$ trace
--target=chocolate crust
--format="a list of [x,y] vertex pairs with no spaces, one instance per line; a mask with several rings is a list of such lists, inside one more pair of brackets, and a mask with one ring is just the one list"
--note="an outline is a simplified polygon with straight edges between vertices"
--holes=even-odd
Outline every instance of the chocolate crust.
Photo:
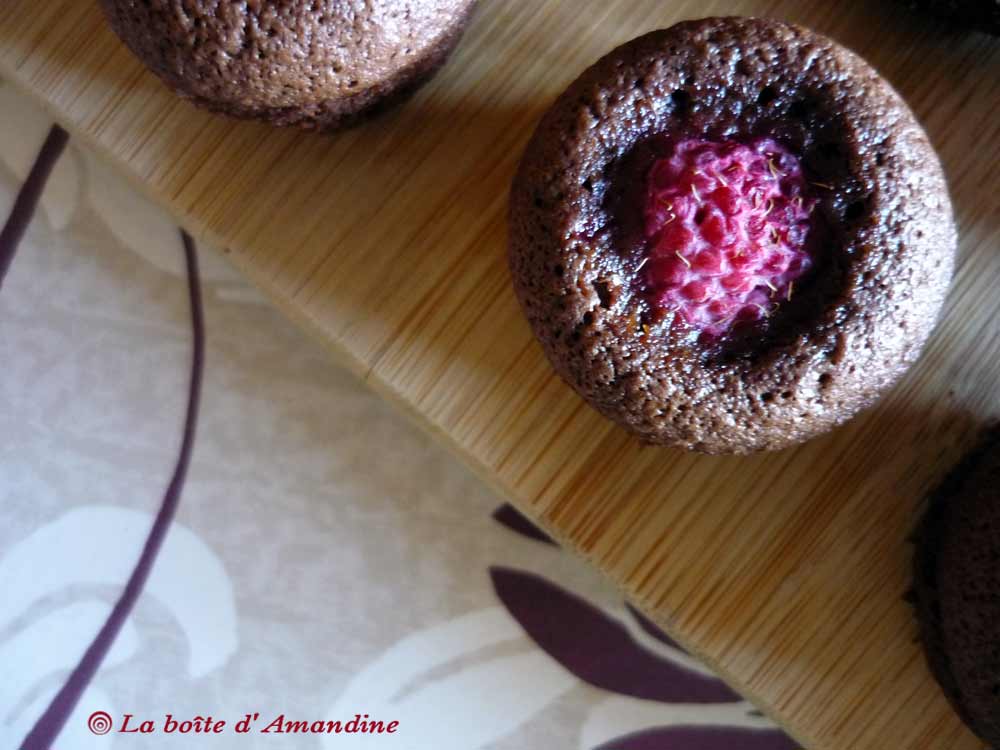
[[914,582],[913,597],[928,665],[956,711],[974,732],[993,747],[1000,747],[1000,428],[993,428],[974,451],[953,470],[930,498],[929,507],[915,535]]
[[[648,33],[612,51],[574,81],[543,118],[527,148],[512,186],[509,214],[509,259],[515,290],[530,324],[557,372],[599,411],[649,443],[672,445],[709,453],[742,453],[783,448],[829,430],[875,402],[914,363],[935,324],[952,276],[956,241],[952,212],[939,160],[910,110],[888,83],[852,52],[807,29],[777,21],[747,18],[707,18]],[[705,352],[683,340],[650,307],[636,282],[642,254],[623,241],[621,227],[628,223],[614,207],[621,170],[653,135],[723,139],[771,135],[800,154],[811,180],[823,184],[817,209],[829,230],[828,252],[810,286],[775,316],[766,332],[720,351]]]
[[111,27],[140,59],[177,94],[207,109],[238,118],[263,120],[277,125],[329,130],[352,126],[405,99],[435,74],[458,44],[478,0],[380,0],[374,3],[357,0],[296,1],[280,4],[257,4],[227,0],[100,0]]

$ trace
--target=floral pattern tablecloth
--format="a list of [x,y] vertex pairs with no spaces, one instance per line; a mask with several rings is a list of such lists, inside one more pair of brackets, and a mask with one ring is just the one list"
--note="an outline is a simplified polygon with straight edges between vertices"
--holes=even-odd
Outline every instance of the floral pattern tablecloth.
[[[565,748],[620,750],[788,750],[796,745],[624,602],[612,587],[571,554],[560,550],[434,443],[334,364],[238,276],[214,248],[200,246],[208,346],[200,428],[181,507],[142,599],[55,746],[61,750],[199,747],[236,748],[397,748],[401,750],[511,750]],[[139,553],[175,459],[186,395],[191,338],[180,236],[175,223],[73,140],[57,164],[0,295],[0,722],[0,748],[17,748],[107,616]],[[51,124],[45,113],[0,81],[0,216],[5,218]],[[348,720],[359,714],[399,725],[392,735],[222,733],[184,738],[161,731],[166,713],[178,719],[210,716],[234,723],[247,714],[304,721]],[[158,725],[150,734],[118,732],[125,713]],[[95,735],[87,720],[97,710],[113,717],[113,732]]]

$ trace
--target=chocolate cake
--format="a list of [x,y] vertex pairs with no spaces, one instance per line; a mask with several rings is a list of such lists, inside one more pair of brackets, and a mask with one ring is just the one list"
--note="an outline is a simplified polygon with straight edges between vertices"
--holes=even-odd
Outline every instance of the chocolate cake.
[[973,29],[1000,36],[1000,0],[906,0],[910,6],[930,13],[955,25]]
[[526,150],[512,187],[509,217],[509,258],[515,289],[531,326],[558,373],[598,410],[646,441],[713,453],[743,453],[789,446],[830,429],[873,403],[913,364],[934,327],[951,279],[956,242],[952,212],[939,160],[910,110],[890,85],[855,54],[808,29],[768,19],[708,18],[649,33],[612,51],[573,82],[544,116]]
[[349,125],[406,96],[431,77],[444,62],[460,38],[476,0],[291,0],[279,3],[224,0],[100,0],[111,25],[132,51],[176,92],[209,109],[242,118],[257,118],[277,124],[329,129]]
[[994,748],[1000,747],[1000,429],[993,429],[974,453],[961,463],[935,492],[917,534],[917,547],[914,569],[914,596],[923,642],[930,667],[953,706],[970,728]]

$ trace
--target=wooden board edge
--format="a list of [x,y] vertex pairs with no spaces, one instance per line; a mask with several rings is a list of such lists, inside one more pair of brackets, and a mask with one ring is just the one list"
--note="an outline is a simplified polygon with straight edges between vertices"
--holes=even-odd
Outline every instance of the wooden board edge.
[[38,105],[75,140],[84,144],[140,194],[165,212],[197,241],[205,241],[221,249],[223,257],[301,331],[362,383],[387,402],[409,422],[433,439],[503,500],[509,502],[555,540],[561,548],[581,560],[600,575],[686,651],[701,662],[735,691],[804,748],[819,748],[813,742],[777,712],[775,708],[691,641],[633,595],[626,583],[597,564],[571,541],[569,537],[536,512],[531,502],[522,498],[448,433],[437,426],[411,402],[393,388],[365,363],[329,337],[317,322],[295,308],[292,300],[275,289],[237,255],[227,251],[227,243],[192,216],[176,209],[166,197],[141,180],[112,152],[36,91],[0,55],[0,80],[9,84]]

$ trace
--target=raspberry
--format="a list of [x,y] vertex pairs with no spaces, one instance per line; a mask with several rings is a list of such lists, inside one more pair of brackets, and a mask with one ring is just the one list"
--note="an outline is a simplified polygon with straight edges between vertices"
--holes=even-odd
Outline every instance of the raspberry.
[[795,280],[807,273],[814,261],[806,247],[815,200],[809,196],[808,185],[797,157],[772,139],[762,138],[746,144],[692,139],[675,143],[670,153],[655,162],[648,175],[645,212],[645,232],[648,243],[643,276],[652,303],[677,314],[677,318],[710,339],[722,336],[736,324],[763,320],[793,294]]

